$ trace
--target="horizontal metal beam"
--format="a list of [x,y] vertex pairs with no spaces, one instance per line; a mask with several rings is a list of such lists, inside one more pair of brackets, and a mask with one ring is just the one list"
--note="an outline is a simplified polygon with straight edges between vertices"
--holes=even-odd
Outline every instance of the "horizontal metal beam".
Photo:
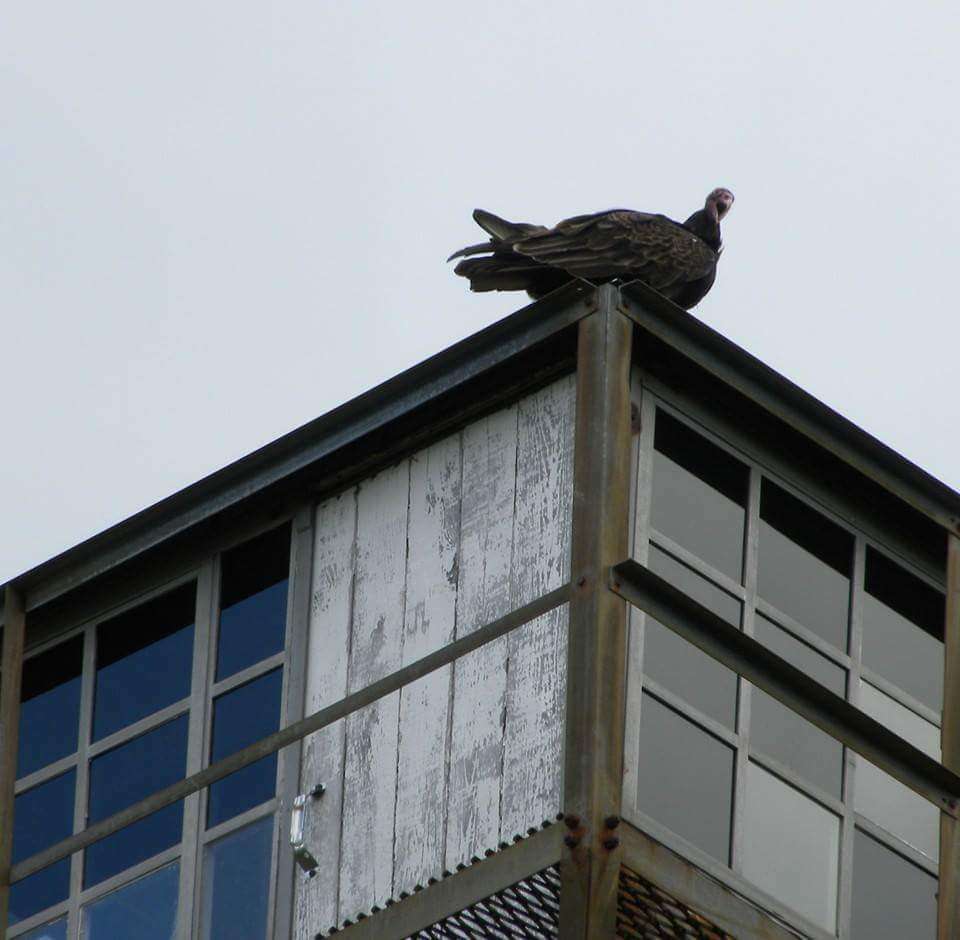
[[811,440],[819,444],[938,524],[955,533],[960,532],[960,495],[749,353],[640,282],[632,282],[622,288],[623,312],[638,325]]
[[403,940],[436,923],[558,862],[561,854],[561,825],[554,825],[529,836],[486,859],[476,863],[393,905],[339,931],[334,935],[349,940]]
[[796,932],[785,927],[769,915],[628,822],[622,821],[620,828],[623,865],[640,875],[718,927],[741,940],[797,940]]
[[500,618],[329,706],[266,737],[198,772],[33,855],[13,866],[10,880],[18,881],[84,848],[170,804],[174,803],[279,750],[347,716],[556,608],[569,600],[570,587],[569,583]]
[[[20,576],[28,612],[80,585],[103,574],[266,489],[313,468],[350,445],[382,447],[384,431],[395,422],[452,393],[468,389],[472,383],[569,328],[595,308],[595,287],[579,279],[455,344],[346,403],[31,570]],[[469,399],[457,403],[457,413],[469,413]]]
[[790,664],[637,562],[629,559],[611,569],[611,588],[622,597],[831,736],[845,744],[955,818],[960,792],[959,776]]

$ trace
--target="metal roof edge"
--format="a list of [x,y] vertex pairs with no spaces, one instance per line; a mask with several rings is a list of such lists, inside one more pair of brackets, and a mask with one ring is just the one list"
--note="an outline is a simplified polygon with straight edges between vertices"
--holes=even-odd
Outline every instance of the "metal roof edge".
[[[25,588],[30,610],[164,542],[451,391],[568,328],[590,311],[596,287],[578,280],[513,313],[345,403],[12,579]],[[960,494],[947,486],[725,337],[638,281],[619,287],[621,308],[635,323],[808,438],[821,445],[949,531],[960,532]]]
[[960,494],[709,326],[638,281],[621,286],[622,310],[638,325],[808,438],[825,448],[947,530],[960,534]]
[[152,548],[393,421],[532,348],[575,323],[592,309],[591,298],[597,290],[585,281],[576,281],[501,319],[311,421],[11,579],[25,588],[30,610]]

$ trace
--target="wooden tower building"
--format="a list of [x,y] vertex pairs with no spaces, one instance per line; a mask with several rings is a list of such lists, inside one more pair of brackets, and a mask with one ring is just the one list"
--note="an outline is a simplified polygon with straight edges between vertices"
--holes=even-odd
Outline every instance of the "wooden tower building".
[[4,586],[0,741],[0,914],[10,940],[287,940],[392,938],[772,938],[930,940],[960,937],[960,496],[686,313],[644,288],[571,284]]

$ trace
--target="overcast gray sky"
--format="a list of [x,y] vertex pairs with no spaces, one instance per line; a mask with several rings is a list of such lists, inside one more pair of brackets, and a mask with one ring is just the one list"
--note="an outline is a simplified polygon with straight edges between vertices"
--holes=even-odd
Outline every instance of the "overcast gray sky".
[[620,205],[685,218],[715,185],[729,186],[738,199],[724,226],[725,250],[716,286],[695,314],[946,482],[960,487],[957,273],[960,268],[960,142],[956,54],[960,22],[955,2],[587,2],[282,2],[39,2],[7,4],[0,32],[0,374],[4,451],[0,456],[0,582],[27,569],[284,433],[522,305],[518,294],[473,295],[443,262],[448,252],[478,238],[469,213],[477,205],[516,218],[548,223],[576,213]]

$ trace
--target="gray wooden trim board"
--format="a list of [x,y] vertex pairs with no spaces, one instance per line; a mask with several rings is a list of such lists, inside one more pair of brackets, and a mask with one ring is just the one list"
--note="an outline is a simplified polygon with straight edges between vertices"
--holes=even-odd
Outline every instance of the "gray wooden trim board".
[[[948,544],[947,585],[944,640],[945,644],[945,660],[943,721],[941,733],[942,758],[945,767],[960,774],[960,538],[950,534]],[[960,820],[946,813],[941,813],[940,844],[940,873],[938,913],[938,940],[956,940],[960,935]]]
[[[304,718],[308,628],[312,590],[314,543],[314,512],[312,506],[305,506],[294,517],[292,531],[290,595],[288,610],[284,680],[286,689],[284,711],[287,724]],[[285,940],[291,935],[293,911],[295,900],[295,864],[289,838],[289,815],[294,799],[299,791],[302,743],[280,752],[278,798],[281,811],[278,815],[274,833],[277,856],[273,926],[273,940]]]
[[5,927],[7,920],[13,839],[13,824],[23,655],[26,630],[26,617],[23,597],[19,590],[8,585],[4,603],[4,624],[0,681],[0,930]]
[[560,937],[567,940],[615,936],[620,858],[618,832],[622,791],[626,694],[627,604],[609,590],[606,571],[627,555],[629,540],[631,429],[630,375],[632,326],[616,308],[617,294],[612,287],[600,289],[600,309],[580,323],[572,536],[572,592],[569,616],[563,810],[567,829],[561,869]]

